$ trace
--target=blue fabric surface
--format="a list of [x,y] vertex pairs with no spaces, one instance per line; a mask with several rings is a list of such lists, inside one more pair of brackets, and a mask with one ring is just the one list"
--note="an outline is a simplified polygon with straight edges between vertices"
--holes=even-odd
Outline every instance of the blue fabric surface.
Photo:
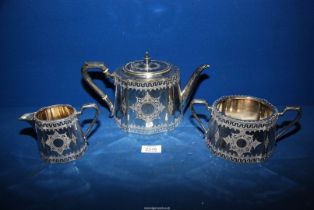
[[[1,108],[1,136],[0,159],[1,168],[0,177],[0,198],[3,209],[144,209],[144,207],[169,207],[173,209],[228,209],[232,208],[251,209],[276,209],[283,207],[288,208],[309,209],[313,204],[312,196],[314,184],[313,180],[314,172],[312,120],[314,116],[314,107],[304,107],[304,114],[299,131],[279,142],[275,152],[271,159],[263,164],[245,165],[232,163],[212,155],[206,146],[201,133],[193,120],[189,111],[185,114],[185,118],[181,126],[172,132],[150,136],[143,136],[125,133],[118,128],[103,107],[98,126],[89,138],[89,147],[85,155],[79,160],[65,164],[50,165],[43,163],[40,159],[34,135],[28,124],[17,120],[19,114],[37,110],[31,107],[25,108]],[[140,152],[142,145],[155,145],[162,144],[162,154],[144,154]],[[89,116],[88,112],[83,118]]]

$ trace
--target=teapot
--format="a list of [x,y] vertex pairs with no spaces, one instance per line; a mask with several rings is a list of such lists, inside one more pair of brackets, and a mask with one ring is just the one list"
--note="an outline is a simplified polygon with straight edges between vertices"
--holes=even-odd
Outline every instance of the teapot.
[[[180,84],[180,73],[179,68],[165,61],[152,60],[147,51],[143,60],[132,61],[117,69],[115,72],[111,73],[104,63],[98,62],[85,62],[81,69],[81,73],[84,79],[87,83],[101,98],[108,106],[111,113],[119,127],[128,132],[143,134],[153,134],[168,131],[177,127],[182,120],[184,111],[191,95],[196,86],[196,83],[202,71],[209,67],[206,63],[198,67],[192,75],[185,88],[181,91]],[[115,91],[114,104],[108,97],[92,80],[88,72],[91,69],[100,69],[106,78],[110,78],[114,81]]]

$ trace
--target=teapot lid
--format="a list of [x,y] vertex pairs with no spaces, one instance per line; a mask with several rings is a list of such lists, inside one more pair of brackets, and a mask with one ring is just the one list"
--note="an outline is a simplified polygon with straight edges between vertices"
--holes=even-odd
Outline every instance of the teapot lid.
[[128,63],[123,67],[123,71],[124,71],[129,74],[143,76],[150,76],[163,74],[169,72],[171,69],[171,65],[168,63],[163,61],[151,60],[149,55],[147,51],[145,54],[144,60],[134,61]]

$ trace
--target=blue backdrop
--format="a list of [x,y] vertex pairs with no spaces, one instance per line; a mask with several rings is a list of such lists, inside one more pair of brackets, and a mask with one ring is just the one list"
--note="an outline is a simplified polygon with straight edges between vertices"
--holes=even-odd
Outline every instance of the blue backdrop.
[[[203,63],[209,63],[212,67],[207,73],[210,77],[201,83],[195,97],[205,98],[210,102],[222,95],[233,94],[248,94],[268,99],[276,105],[296,104],[301,105],[314,105],[313,89],[314,29],[314,3],[310,0],[224,0],[199,1],[195,0],[108,0],[104,1],[96,0],[56,0],[52,1],[32,0],[0,0],[0,61],[1,77],[0,90],[1,106],[33,106],[37,107],[57,103],[82,104],[96,99],[84,89],[81,79],[80,68],[85,60],[97,60],[104,61],[112,71],[131,60],[142,58],[147,49],[153,58],[168,61],[179,66],[182,71],[182,86],[186,83],[195,67]],[[112,97],[113,91],[109,88],[107,91]],[[101,81],[97,83],[104,86]]]

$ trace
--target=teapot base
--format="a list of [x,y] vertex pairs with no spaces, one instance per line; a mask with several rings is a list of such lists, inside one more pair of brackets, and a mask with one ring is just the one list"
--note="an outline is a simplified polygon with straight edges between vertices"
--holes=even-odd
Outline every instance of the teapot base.
[[127,132],[140,134],[147,135],[156,134],[165,132],[170,131],[174,129],[179,125],[182,120],[182,115],[180,115],[180,116],[173,121],[173,122],[168,123],[164,123],[152,126],[153,127],[138,126],[140,125],[131,124],[127,125],[121,122],[121,120],[115,117],[114,118],[117,124],[123,131]]

